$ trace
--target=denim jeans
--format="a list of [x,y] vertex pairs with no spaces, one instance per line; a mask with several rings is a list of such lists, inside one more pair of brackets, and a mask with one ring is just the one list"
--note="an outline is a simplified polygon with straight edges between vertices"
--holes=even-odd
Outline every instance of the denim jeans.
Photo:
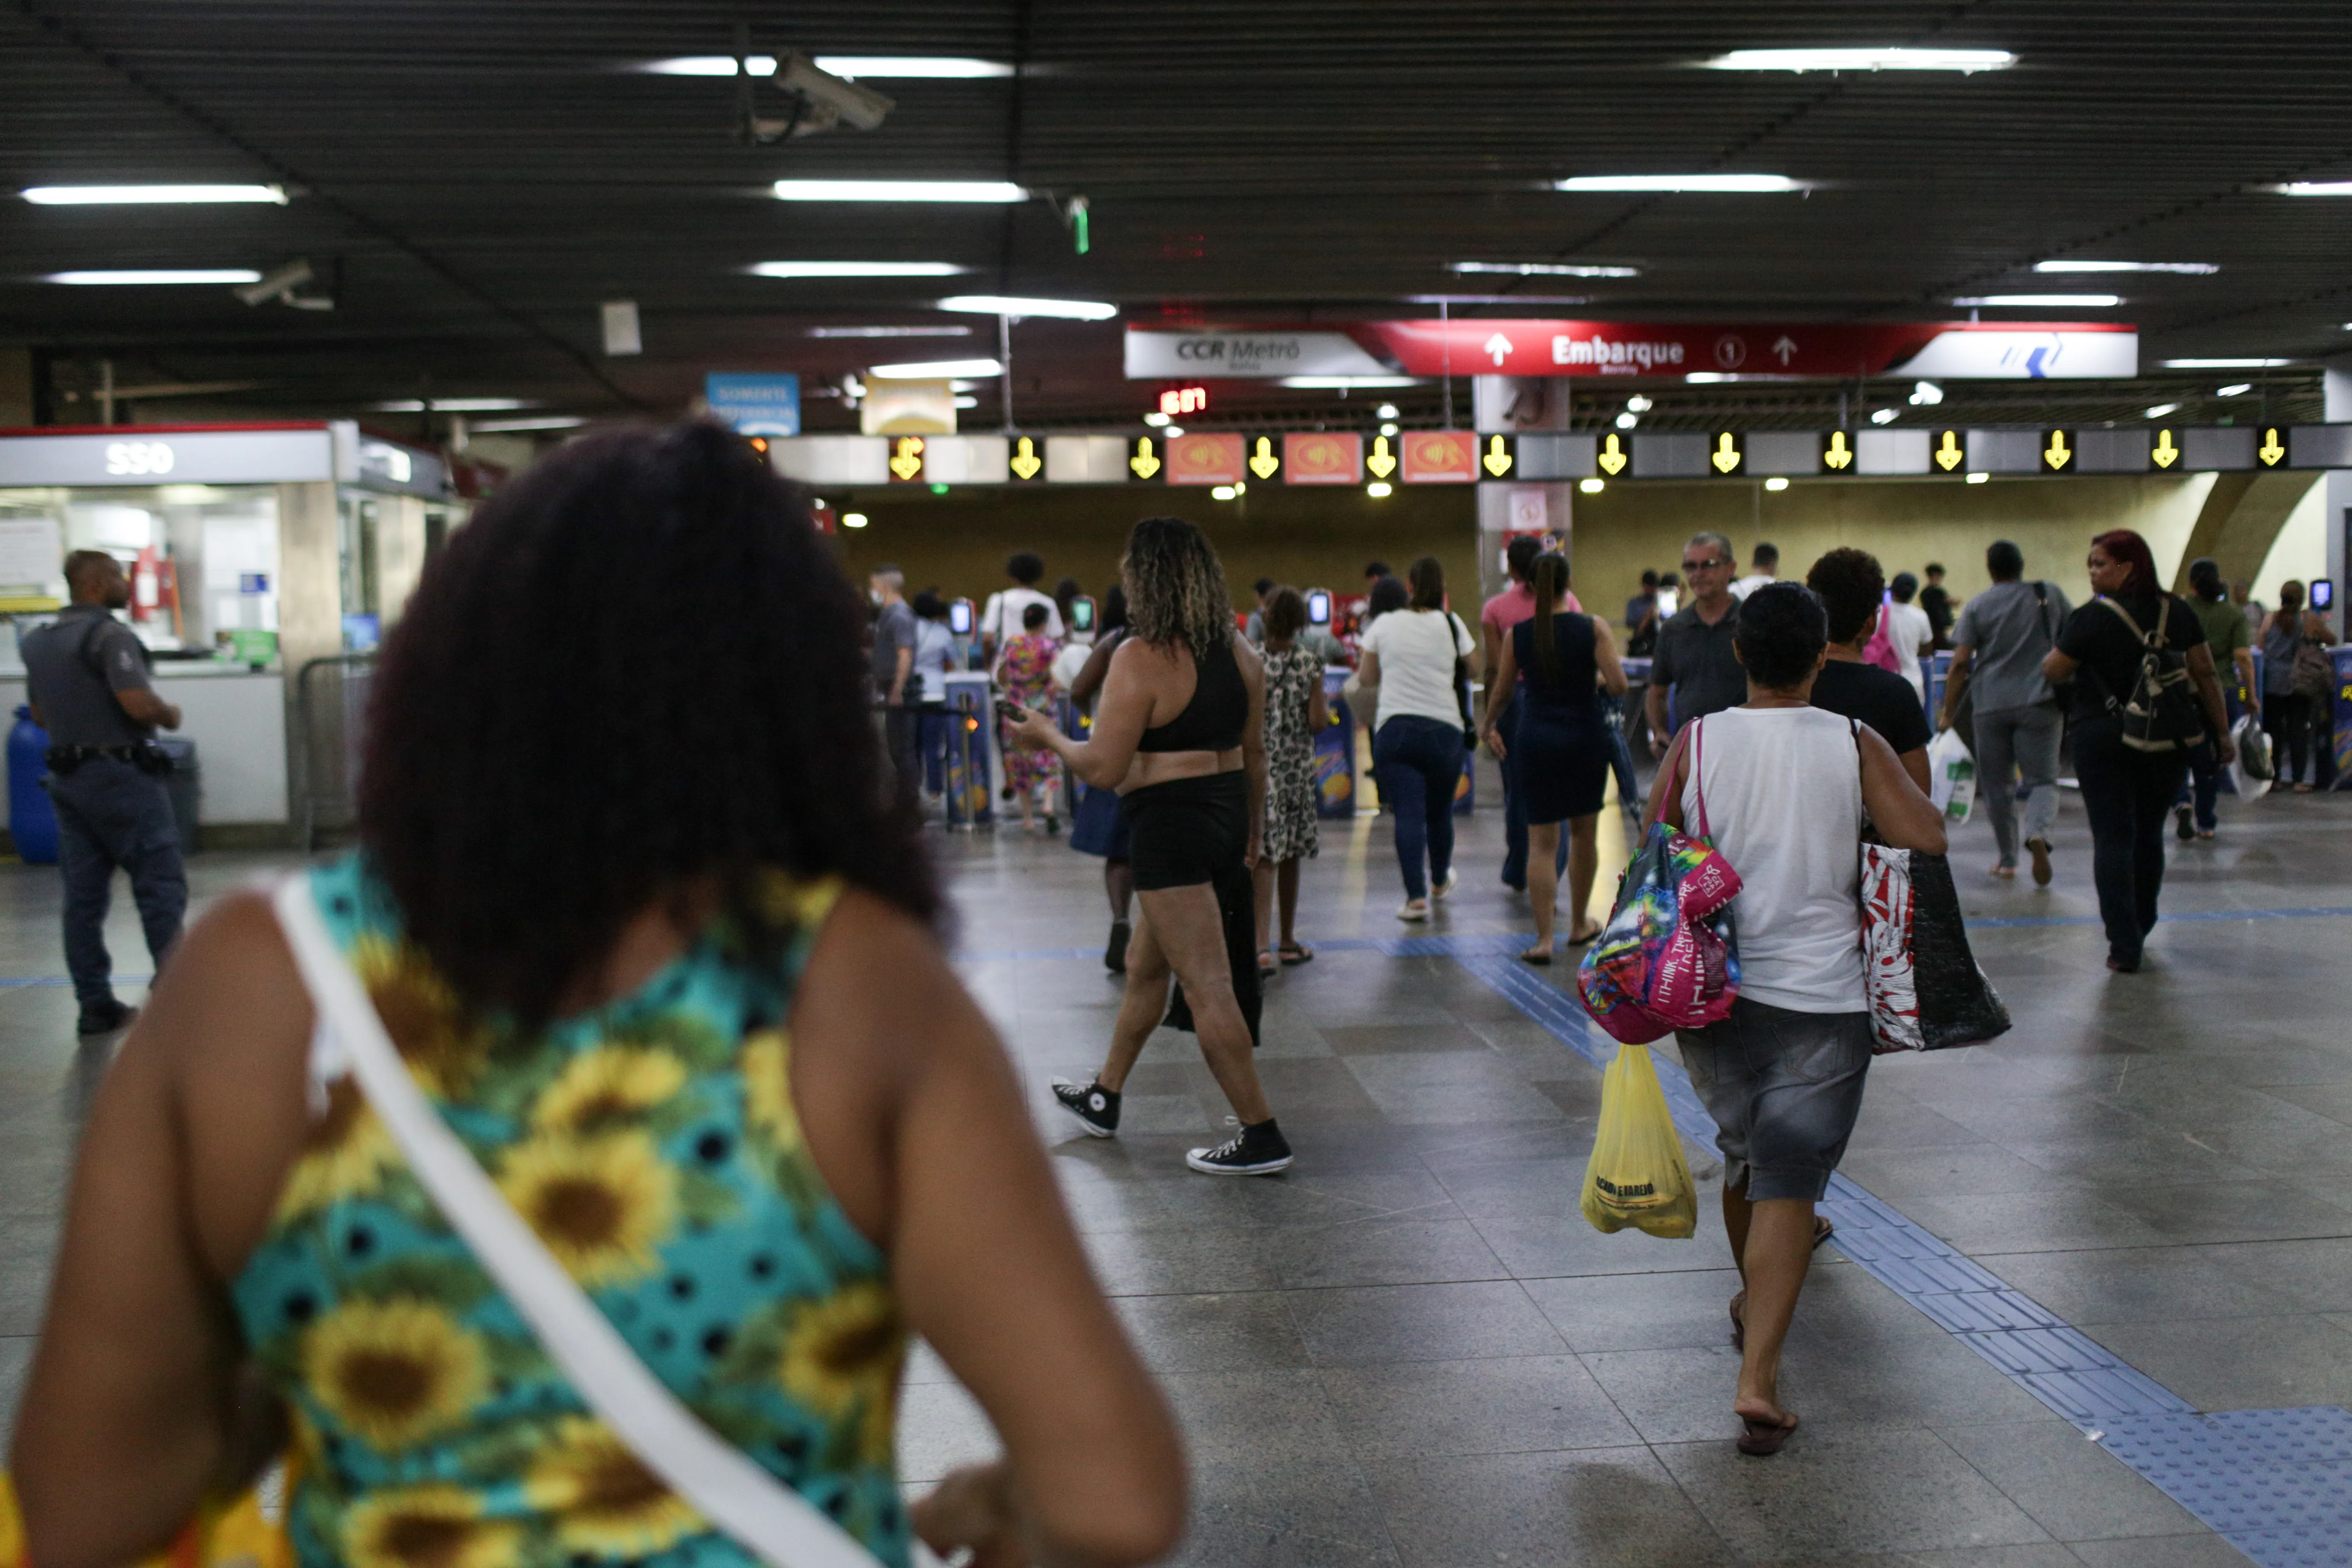
[[83,1012],[104,1007],[111,999],[111,961],[103,934],[116,868],[128,872],[152,959],[158,970],[179,936],[188,897],[177,828],[164,782],[127,762],[100,757],[81,763],[68,774],[51,774],[46,781],[59,827],[59,864],[64,885],[63,937],[68,969]]
[[1391,805],[1394,825],[1395,847],[1409,900],[1426,898],[1431,881],[1444,882],[1450,868],[1454,842],[1453,805],[1463,772],[1465,742],[1462,726],[1415,715],[1400,715],[1383,721],[1373,744],[1375,776],[1383,800]]

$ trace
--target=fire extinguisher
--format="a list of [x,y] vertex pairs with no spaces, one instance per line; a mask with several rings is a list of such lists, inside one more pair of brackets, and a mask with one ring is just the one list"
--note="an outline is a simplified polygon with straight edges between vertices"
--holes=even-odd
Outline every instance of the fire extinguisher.
[[144,623],[154,618],[160,606],[162,552],[152,544],[140,550],[133,564],[130,611],[132,620]]

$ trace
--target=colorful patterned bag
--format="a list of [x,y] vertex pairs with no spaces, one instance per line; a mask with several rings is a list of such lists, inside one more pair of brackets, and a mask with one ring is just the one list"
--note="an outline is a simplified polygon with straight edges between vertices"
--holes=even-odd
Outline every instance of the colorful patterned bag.
[[1655,822],[1622,877],[1612,916],[1580,963],[1576,984],[1581,1005],[1608,1034],[1623,1043],[1646,1044],[1679,1029],[1697,1029],[1728,1016],[1740,978],[1730,903],[1742,886],[1737,872],[1711,845],[1700,777],[1703,719],[1689,726],[1691,763],[1698,820],[1696,838]]

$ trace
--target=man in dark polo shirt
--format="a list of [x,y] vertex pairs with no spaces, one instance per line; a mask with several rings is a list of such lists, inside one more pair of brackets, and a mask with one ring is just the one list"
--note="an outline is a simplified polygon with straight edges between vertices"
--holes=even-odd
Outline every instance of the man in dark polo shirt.
[[133,1013],[111,994],[111,959],[102,937],[115,869],[128,872],[152,959],[159,971],[180,933],[188,895],[176,826],[164,780],[171,765],[152,742],[155,728],[178,729],[181,712],[152,689],[143,646],[110,612],[130,603],[130,587],[119,562],[101,551],[76,551],[64,563],[71,603],[53,625],[26,637],[22,645],[35,720],[49,731],[48,789],[59,826],[65,956],[79,1005],[79,1034],[105,1034],[127,1025]]
[[1735,558],[1729,540],[1718,533],[1703,532],[1694,536],[1684,548],[1681,569],[1690,589],[1689,601],[1662,626],[1653,657],[1646,704],[1653,752],[1663,758],[1678,727],[1704,715],[1740,705],[1748,699],[1747,678],[1732,648],[1738,602],[1731,595]]

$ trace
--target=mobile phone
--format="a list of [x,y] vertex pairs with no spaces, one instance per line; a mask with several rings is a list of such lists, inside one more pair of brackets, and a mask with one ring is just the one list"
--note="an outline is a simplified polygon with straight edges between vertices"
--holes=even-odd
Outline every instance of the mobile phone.
[[1026,716],[1026,711],[1018,704],[1008,699],[1000,697],[995,700],[994,706],[998,716],[1005,721],[1014,723],[1022,721]]

